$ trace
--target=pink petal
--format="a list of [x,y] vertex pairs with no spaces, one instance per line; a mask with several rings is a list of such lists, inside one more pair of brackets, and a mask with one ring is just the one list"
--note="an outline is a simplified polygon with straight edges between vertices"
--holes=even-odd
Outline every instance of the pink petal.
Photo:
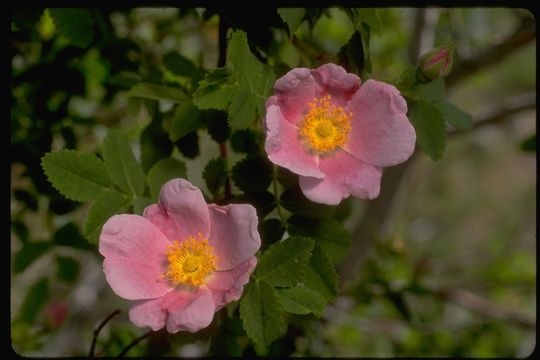
[[132,306],[129,311],[129,320],[139,327],[149,326],[153,331],[157,331],[165,326],[167,317],[167,310],[162,307],[164,300],[167,295],[156,299],[137,301]]
[[347,103],[353,96],[360,86],[360,79],[357,75],[347,72],[343,67],[330,63],[323,65],[316,69],[311,71],[312,75],[322,88],[324,93],[331,95],[333,103],[338,106],[345,106]]
[[153,224],[143,217],[136,215],[129,215],[125,214],[111,217],[104,225],[100,236],[99,251],[105,258],[103,265],[106,280],[117,295],[130,300],[156,298],[164,295],[171,290],[166,280],[160,277],[165,272],[166,260],[165,253],[170,242]]
[[166,325],[168,333],[175,333],[179,331],[184,331],[195,332],[211,324],[216,308],[213,299],[212,292],[204,286],[194,290],[187,290],[179,289],[169,294],[163,301],[162,307],[167,309],[168,315]]
[[404,99],[394,86],[372,80],[368,80],[363,84],[350,101],[346,110],[353,112],[353,118],[351,122],[351,130],[348,141],[343,148],[353,156],[369,164],[384,167],[398,164],[408,159],[414,151],[416,137],[415,130],[406,116],[407,105]]
[[162,188],[160,194],[160,205],[151,205],[145,209],[143,216],[147,218],[156,226],[172,241],[176,240],[182,241],[189,236],[196,236],[200,231],[206,238],[210,231],[210,223],[207,205],[200,190],[184,179],[179,178],[168,181]]
[[321,170],[326,173],[326,177],[322,179],[300,176],[299,183],[302,190],[306,197],[315,202],[331,205],[338,205],[342,199],[346,198],[350,195],[360,198],[372,199],[378,196],[380,188],[380,182],[382,171],[380,168],[367,164],[357,159],[343,151],[336,151],[335,153],[320,158],[320,162]]
[[218,259],[217,266],[217,270],[230,270],[242,264],[256,253],[260,247],[261,243],[260,237],[257,229],[258,223],[258,219],[255,208],[251,205],[247,204],[233,204],[225,206],[218,206],[210,203],[209,209],[212,227],[209,239],[209,244],[213,246]]
[[315,97],[319,97],[324,93],[319,85],[315,80],[310,70],[306,68],[294,68],[282,77],[277,80],[274,85],[274,93],[276,98],[272,100],[273,104],[278,105],[285,119],[295,125],[298,125],[302,120],[305,114],[310,110],[309,104]]
[[208,288],[213,292],[214,302],[218,308],[218,309],[228,303],[239,299],[242,294],[244,285],[249,281],[250,275],[256,266],[257,264],[257,258],[253,256],[244,263],[229,271],[219,271],[214,273],[211,279],[207,283]]
[[293,125],[285,120],[278,106],[273,105],[268,108],[266,115],[266,123],[267,129],[265,147],[269,159],[274,163],[290,170],[296,174],[320,178],[325,176],[319,169],[318,162],[318,157],[309,153],[301,143],[298,137],[298,129]]

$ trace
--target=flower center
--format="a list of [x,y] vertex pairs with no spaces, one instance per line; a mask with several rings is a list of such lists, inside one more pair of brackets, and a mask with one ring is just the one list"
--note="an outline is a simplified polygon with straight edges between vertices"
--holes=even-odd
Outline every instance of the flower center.
[[208,244],[208,240],[202,237],[202,234],[199,233],[197,238],[190,236],[181,243],[177,241],[170,245],[166,254],[168,262],[168,267],[166,273],[162,276],[175,284],[185,284],[197,287],[203,284],[207,276],[216,269],[217,258],[214,254],[214,248]]
[[331,95],[321,98],[316,98],[310,104],[310,111],[305,115],[299,130],[299,135],[305,146],[310,151],[319,154],[327,153],[346,143],[351,128],[350,123],[352,117],[352,113],[345,113],[343,107],[335,106],[331,101]]

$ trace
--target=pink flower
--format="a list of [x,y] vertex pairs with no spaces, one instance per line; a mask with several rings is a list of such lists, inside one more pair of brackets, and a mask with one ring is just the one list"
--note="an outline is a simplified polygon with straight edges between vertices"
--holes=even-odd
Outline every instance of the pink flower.
[[188,331],[193,332],[208,326],[212,321],[214,313],[228,303],[239,299],[245,285],[257,263],[254,255],[260,246],[260,237],[257,230],[258,219],[254,207],[247,204],[237,204],[222,206],[206,203],[200,190],[184,179],[173,179],[161,188],[159,203],[148,206],[142,216],[125,214],[111,217],[103,227],[99,244],[99,251],[105,257],[103,266],[106,279],[116,295],[135,302],[129,312],[129,318],[136,326],[148,326],[156,331],[166,326],[168,332]]
[[406,116],[408,105],[394,86],[369,79],[361,87],[359,77],[334,64],[326,64],[314,70],[296,67],[275,82],[273,95],[267,100],[264,124],[266,135],[265,149],[271,161],[299,175],[299,185],[306,197],[315,202],[334,205],[350,195],[361,198],[373,199],[379,195],[382,168],[398,164],[408,159],[414,151],[416,136],[415,131]]

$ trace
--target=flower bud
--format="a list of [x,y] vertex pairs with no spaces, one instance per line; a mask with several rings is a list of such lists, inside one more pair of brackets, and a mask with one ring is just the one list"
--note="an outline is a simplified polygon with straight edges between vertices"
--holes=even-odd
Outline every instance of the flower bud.
[[52,329],[56,329],[60,327],[65,321],[68,313],[68,308],[65,303],[57,302],[53,302],[48,305],[44,310],[45,323],[48,328]]
[[433,80],[447,76],[450,73],[452,66],[453,49],[448,46],[441,46],[421,56],[419,60],[419,72],[429,79]]

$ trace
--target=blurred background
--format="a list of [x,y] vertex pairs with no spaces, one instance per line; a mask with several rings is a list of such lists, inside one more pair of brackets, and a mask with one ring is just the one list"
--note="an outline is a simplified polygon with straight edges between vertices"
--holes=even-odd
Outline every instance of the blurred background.
[[[297,356],[375,357],[412,356],[523,357],[535,350],[536,332],[536,41],[534,16],[527,10],[498,8],[386,8],[377,10],[383,29],[371,35],[372,78],[392,82],[423,53],[450,39],[456,46],[454,69],[446,81],[446,95],[455,104],[472,115],[475,122],[470,130],[450,129],[443,158],[435,162],[419,151],[403,165],[385,170],[381,195],[374,201],[347,200],[352,213],[343,221],[354,236],[350,251],[340,271],[341,291],[337,301],[329,306],[322,317],[298,316],[286,339],[276,342],[285,354]],[[173,103],[129,97],[125,94],[138,81],[193,88],[191,77],[169,71],[165,55],[175,52],[202,69],[213,69],[218,61],[218,15],[210,9],[163,9],[85,10],[86,21],[55,23],[49,9],[13,10],[11,26],[11,339],[14,350],[24,356],[83,356],[88,353],[95,327],[117,308],[123,311],[103,329],[96,345],[96,356],[114,356],[145,331],[132,325],[127,318],[128,303],[115,295],[105,281],[100,254],[81,236],[81,225],[89,206],[65,199],[49,183],[41,170],[40,159],[47,152],[66,148],[97,152],[108,127],[126,128],[137,142],[134,150],[147,172],[148,156],[170,153],[186,162],[189,181],[204,189],[202,170],[209,159],[219,156],[219,146],[202,130],[172,143],[161,129],[161,123],[170,121]],[[292,46],[277,15],[256,17],[263,10],[247,9],[229,12],[230,21],[242,16],[258,20],[260,36],[251,45],[261,49],[280,77],[293,66],[314,67],[328,61],[337,62],[338,54],[355,29],[343,9],[310,9],[310,20],[302,22]],[[178,336],[165,343],[160,337],[133,347],[129,355],[205,356],[209,351],[208,340],[190,341]],[[58,26],[80,28],[82,36],[67,40]]]

